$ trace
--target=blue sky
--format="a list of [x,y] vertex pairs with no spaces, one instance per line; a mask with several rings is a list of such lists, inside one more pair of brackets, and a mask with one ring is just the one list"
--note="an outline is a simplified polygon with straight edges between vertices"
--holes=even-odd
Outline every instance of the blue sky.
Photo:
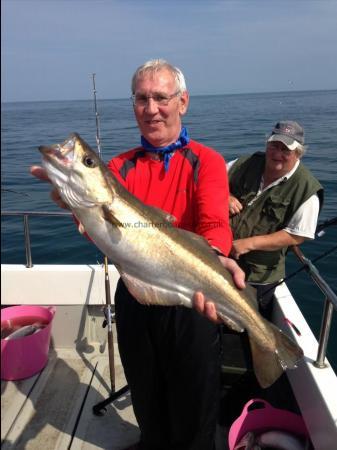
[[130,94],[130,80],[135,69],[146,60],[159,57],[165,58],[183,70],[191,95],[220,94],[337,88],[337,0],[239,0],[233,1],[215,0],[36,0],[2,0],[2,101],[58,100],[92,99],[91,73],[95,72],[98,98],[127,98]]

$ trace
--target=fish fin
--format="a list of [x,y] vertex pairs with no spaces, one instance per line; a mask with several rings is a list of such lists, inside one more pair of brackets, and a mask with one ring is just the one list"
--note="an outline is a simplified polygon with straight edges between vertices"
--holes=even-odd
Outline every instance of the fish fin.
[[106,220],[112,224],[113,225],[119,227],[123,227],[123,224],[114,216],[112,211],[111,210],[108,205],[102,205],[103,216],[105,220]]
[[[142,205],[144,209],[148,209],[152,210],[153,215],[153,211],[158,217],[159,215],[158,221],[158,225],[162,223],[161,222],[165,223],[170,224],[176,221],[176,217],[162,210],[162,209],[146,205]],[[108,221],[114,225],[119,227],[123,227],[123,225],[114,215],[112,211],[108,205],[103,205],[102,207],[104,218]]]
[[297,368],[297,363],[303,356],[303,351],[295,342],[274,325],[268,322],[275,339],[275,346],[276,350],[271,351],[258,345],[256,341],[250,338],[250,343],[255,375],[262,388],[268,387],[276,381],[287,368],[292,369]]
[[183,305],[191,308],[191,301],[187,298],[175,291],[173,291],[153,285],[147,283],[124,272],[120,272],[121,277],[125,284],[128,290],[135,298],[139,303],[146,305],[161,305],[166,306]]

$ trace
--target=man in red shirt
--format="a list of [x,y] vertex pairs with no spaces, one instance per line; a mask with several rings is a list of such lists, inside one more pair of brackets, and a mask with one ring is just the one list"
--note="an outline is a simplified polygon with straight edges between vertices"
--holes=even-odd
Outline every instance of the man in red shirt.
[[[133,406],[141,433],[140,442],[131,448],[142,450],[215,450],[215,434],[220,384],[220,341],[214,303],[205,303],[202,293],[196,293],[195,300],[196,309],[164,306],[143,306],[134,299],[120,279],[115,296],[116,324],[119,349],[127,381],[130,388]],[[231,273],[238,287],[244,287],[243,274],[234,261],[227,258],[232,245],[232,235],[229,223],[228,205],[229,193],[225,161],[216,151],[190,139],[180,120],[188,109],[189,97],[183,75],[180,70],[163,60],[152,60],[137,68],[132,81],[132,96],[134,112],[141,134],[141,146],[113,158],[108,165],[111,171],[127,189],[145,203],[162,209],[176,218],[175,225],[204,236],[219,255],[222,262]],[[36,176],[43,176],[37,167],[31,171]],[[60,205],[59,195],[54,191],[52,197]]]

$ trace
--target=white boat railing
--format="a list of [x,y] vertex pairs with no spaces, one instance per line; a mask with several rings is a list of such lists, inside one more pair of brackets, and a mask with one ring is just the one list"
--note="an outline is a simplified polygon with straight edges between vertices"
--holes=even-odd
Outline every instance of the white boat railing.
[[[312,363],[318,368],[322,368],[326,367],[325,361],[331,326],[332,321],[333,309],[337,310],[337,296],[328,284],[319,273],[317,269],[311,261],[305,257],[298,247],[294,247],[293,249],[296,255],[301,262],[313,281],[319,288],[325,296],[324,308],[321,325],[320,334],[318,342],[318,350],[316,360]],[[73,213],[66,211],[45,212],[35,211],[1,211],[1,216],[22,216],[23,218],[24,236],[26,256],[26,268],[32,268],[33,266],[29,226],[29,216],[35,216],[58,217],[71,217]]]

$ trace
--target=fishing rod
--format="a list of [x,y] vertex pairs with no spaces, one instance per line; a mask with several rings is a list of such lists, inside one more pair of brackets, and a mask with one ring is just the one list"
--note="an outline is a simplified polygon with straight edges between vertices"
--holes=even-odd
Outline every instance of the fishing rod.
[[96,127],[96,141],[98,153],[101,159],[102,155],[101,147],[100,130],[100,119],[97,106],[96,89],[95,77],[96,75],[94,72],[92,75],[93,88],[94,102],[95,113]]
[[112,326],[114,313],[112,313],[111,304],[110,282],[108,268],[108,260],[107,256],[104,256],[104,263],[105,283],[106,305],[104,311],[105,319],[103,323],[103,328],[107,326],[108,336],[108,354],[110,374],[111,392],[115,392],[115,378],[114,355],[114,347]]
[[325,228],[330,227],[328,226],[336,225],[337,223],[337,217],[334,217],[334,218],[327,220],[318,225],[316,229],[316,234],[319,238],[320,237],[325,234]]
[[[292,278],[304,270],[308,270],[308,265],[304,263],[304,259],[299,258],[299,250],[298,246],[292,246],[290,248],[302,263],[304,265],[298,269],[279,281],[276,285],[274,285],[269,289],[266,290],[263,294],[259,296],[259,300],[263,299],[264,297],[278,286]],[[337,217],[333,218],[325,221],[317,225],[315,233],[317,237],[322,237],[325,233],[325,229],[330,226],[337,224]],[[309,262],[313,264],[337,250],[337,245],[336,245],[319,255]],[[307,262],[309,260],[306,258]]]
[[[103,321],[103,325],[104,329],[107,325],[108,337],[108,343],[109,365],[110,372],[111,392],[115,392],[115,377],[114,356],[114,352],[113,333],[112,329],[113,315],[111,307],[111,300],[110,283],[108,267],[108,259],[105,254],[104,259],[105,290],[105,295],[106,305],[104,309],[105,320]],[[93,89],[94,102],[96,125],[96,141],[98,153],[101,159],[102,158],[102,154],[100,134],[100,122],[98,110],[97,106],[96,87],[95,78],[96,74],[94,72],[92,75]]]
[[[115,315],[112,311],[109,273],[108,268],[108,259],[106,255],[104,257],[104,267],[105,289],[105,296],[106,304],[104,310],[104,314],[105,318],[103,322],[103,328],[107,327],[108,337],[108,354],[110,375],[111,393],[107,399],[93,406],[93,413],[96,415],[104,415],[101,411],[105,409],[106,406],[123,394],[129,389],[127,384],[116,392],[115,387],[115,376],[114,353],[113,331],[112,327],[113,319]],[[96,143],[99,156],[102,158],[102,154],[100,134],[100,120],[97,105],[95,75],[95,73],[92,74],[93,90],[96,125]]]
[[[321,254],[312,260],[311,259],[311,263],[314,263],[327,256],[333,252],[337,250],[337,245],[336,245]],[[286,277],[281,281],[278,283],[280,284],[286,281],[287,281],[296,275],[303,270],[307,269],[306,264],[288,276]],[[298,246],[294,246],[290,248],[294,253],[297,257],[299,253],[299,248]],[[299,258],[301,261],[303,264],[303,260]]]

